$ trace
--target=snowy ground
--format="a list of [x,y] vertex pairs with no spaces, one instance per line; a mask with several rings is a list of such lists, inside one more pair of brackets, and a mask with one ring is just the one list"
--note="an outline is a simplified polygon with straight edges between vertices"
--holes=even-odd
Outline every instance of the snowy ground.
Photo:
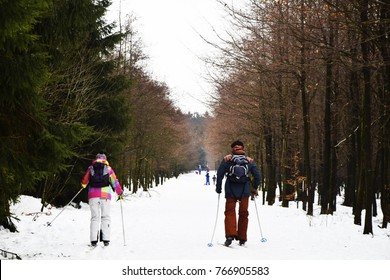
[[[199,175],[194,173],[181,175],[176,179],[170,179],[161,186],[151,189],[149,193],[143,192],[133,195],[128,195],[122,204],[125,237],[124,241],[121,214],[121,203],[115,200],[111,201],[112,227],[111,245],[107,247],[100,246],[94,249],[89,248],[89,226],[90,212],[88,204],[83,204],[80,210],[69,205],[49,227],[45,224],[52,221],[62,209],[50,209],[51,215],[41,215],[35,219],[27,213],[40,211],[39,199],[23,196],[18,204],[12,206],[12,212],[21,220],[16,224],[20,233],[11,233],[5,229],[0,229],[0,249],[16,253],[24,260],[168,260],[178,260],[182,261],[193,260],[390,260],[390,229],[380,229],[382,214],[379,208],[379,216],[373,218],[374,235],[363,235],[363,226],[354,225],[351,209],[339,205],[334,215],[319,215],[319,207],[315,204],[314,217],[309,217],[293,203],[287,208],[280,207],[277,202],[274,206],[262,205],[260,199],[249,203],[249,215],[248,243],[244,248],[236,245],[229,249],[219,244],[225,241],[223,221],[224,201],[222,192],[218,206],[218,196],[213,185],[205,186],[205,174]],[[211,239],[218,208],[217,224],[214,239]],[[261,231],[258,223],[256,205],[260,219]],[[268,241],[261,242],[262,237]]]

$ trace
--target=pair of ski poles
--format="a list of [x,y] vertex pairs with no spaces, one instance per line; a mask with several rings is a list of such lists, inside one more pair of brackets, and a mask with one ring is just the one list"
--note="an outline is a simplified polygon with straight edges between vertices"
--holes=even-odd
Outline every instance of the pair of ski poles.
[[[51,226],[52,224],[62,213],[73,201],[81,192],[84,188],[82,187],[73,197],[65,207],[63,207],[63,208],[51,222],[47,222],[47,226]],[[122,200],[122,195],[119,200],[120,200],[121,216],[122,222],[122,226],[123,236],[124,246],[126,246],[125,236],[124,223],[123,213]]]
[[[219,192],[218,195],[218,199],[216,216],[215,220],[214,227],[210,243],[207,244],[209,248],[213,246],[213,241],[217,224],[218,216],[219,212],[220,194]],[[264,243],[265,242],[268,240],[265,238],[264,238],[261,227],[259,215],[257,207],[256,199],[254,196],[254,200],[257,217],[258,224],[260,232],[261,238],[261,240],[260,241]]]

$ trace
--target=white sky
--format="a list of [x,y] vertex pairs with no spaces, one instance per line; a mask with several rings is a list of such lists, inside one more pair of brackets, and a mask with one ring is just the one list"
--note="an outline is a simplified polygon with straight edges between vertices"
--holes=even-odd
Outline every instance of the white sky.
[[[203,61],[199,58],[216,51],[202,39],[199,34],[213,42],[217,41],[213,30],[223,31],[228,21],[223,19],[224,12],[218,3],[214,0],[114,0],[107,17],[108,21],[119,21],[119,5],[121,1],[122,13],[122,22],[127,14],[134,14],[137,19],[135,27],[145,46],[144,52],[149,58],[147,65],[153,79],[166,83],[171,90],[172,98],[185,114],[189,111],[203,113],[208,110],[204,102],[212,92],[212,86],[206,82],[205,75],[207,75],[206,67]],[[230,3],[234,0],[226,0]]]

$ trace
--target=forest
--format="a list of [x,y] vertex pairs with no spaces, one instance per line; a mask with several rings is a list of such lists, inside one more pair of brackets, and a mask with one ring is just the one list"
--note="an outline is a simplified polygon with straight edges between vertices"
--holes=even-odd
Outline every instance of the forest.
[[[336,197],[343,188],[345,195],[343,205],[351,206],[355,224],[364,226],[364,234],[372,233],[372,217],[378,215],[376,202],[379,197],[384,217],[382,227],[386,227],[390,219],[390,33],[390,5],[388,1],[354,0],[349,1],[333,0],[326,1],[292,0],[263,1],[249,0],[245,9],[239,9],[219,1],[228,11],[233,27],[226,35],[221,34],[222,44],[211,43],[221,52],[219,59],[208,58],[208,63],[218,71],[210,78],[215,84],[217,94],[212,118],[209,123],[207,142],[218,143],[211,151],[221,157],[220,151],[236,138],[243,139],[246,144],[246,152],[255,158],[261,167],[263,176],[263,202],[272,205],[276,200],[276,189],[281,195],[282,206],[288,207],[291,200],[302,201],[302,206],[308,215],[313,215],[313,203],[321,205],[321,214],[332,214],[336,209]],[[319,200],[314,202],[315,192],[319,193]]]
[[[104,16],[112,1],[104,0],[1,0],[0,5],[0,173],[2,180],[0,198],[0,225],[13,231],[17,230],[14,217],[9,209],[10,204],[16,202],[20,195],[30,195],[41,199],[43,207],[49,204],[63,207],[80,188],[81,179],[96,154],[103,150],[122,185],[130,191],[135,192],[141,188],[146,191],[150,188],[162,184],[166,179],[195,168],[199,160],[199,134],[204,118],[198,114],[184,113],[174,105],[167,85],[151,78],[145,69],[147,57],[142,48],[142,42],[132,27],[133,17],[127,17],[118,30],[115,23],[106,23]],[[75,199],[87,201],[87,191]]]
[[[220,56],[204,58],[210,69],[209,80],[214,86],[212,110],[204,115],[185,113],[174,105],[167,85],[153,79],[145,69],[147,55],[143,50],[142,40],[133,27],[134,18],[129,16],[117,26],[104,20],[104,15],[112,1],[104,0],[1,0],[0,6],[0,173],[3,180],[0,195],[0,225],[17,232],[10,206],[22,194],[41,198],[42,206],[51,204],[63,207],[80,188],[80,179],[97,152],[104,151],[124,187],[131,192],[148,189],[164,183],[166,179],[194,169],[199,164],[206,162],[216,169],[222,156],[229,152],[230,143],[237,139],[244,140],[246,153],[255,159],[263,173],[262,190],[263,202],[271,205],[280,200],[283,207],[289,207],[290,202],[299,200],[307,215],[313,215],[313,203],[321,204],[321,214],[332,214],[336,210],[336,197],[343,188],[344,205],[352,207],[356,225],[364,225],[364,234],[373,234],[372,217],[378,215],[378,198],[383,214],[383,228],[390,222],[390,42],[389,34],[390,8],[388,1],[366,0],[247,0],[245,8],[238,8],[222,0],[216,0],[228,12],[231,27],[223,34],[219,34],[220,42],[209,42],[218,52]],[[76,199],[87,201],[86,193]],[[313,201],[318,191],[319,201]]]

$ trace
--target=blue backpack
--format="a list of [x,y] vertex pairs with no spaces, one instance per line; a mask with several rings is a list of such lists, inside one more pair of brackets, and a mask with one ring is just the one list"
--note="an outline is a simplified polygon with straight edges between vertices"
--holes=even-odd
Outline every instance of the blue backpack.
[[248,176],[249,168],[249,162],[245,155],[233,155],[229,162],[230,162],[231,166],[230,165],[229,170],[227,173],[227,178],[232,181],[235,182],[244,183],[248,181],[249,179],[249,174]]

